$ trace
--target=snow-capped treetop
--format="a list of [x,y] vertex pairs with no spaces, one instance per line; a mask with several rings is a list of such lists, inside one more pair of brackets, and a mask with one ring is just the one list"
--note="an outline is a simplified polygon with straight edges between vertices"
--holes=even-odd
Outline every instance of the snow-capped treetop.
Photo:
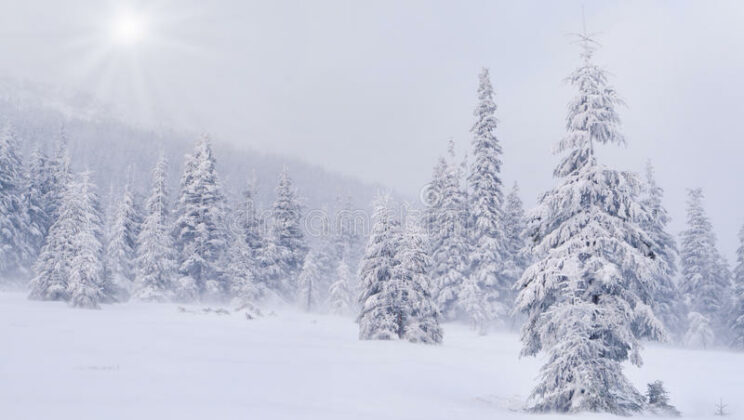
[[152,180],[151,193],[146,202],[145,209],[148,214],[153,214],[157,215],[159,222],[163,223],[169,218],[167,181],[168,161],[162,152],[152,172]]
[[570,74],[567,79],[578,91],[578,95],[570,102],[568,115],[566,121],[567,135],[560,140],[556,149],[557,153],[569,152],[562,160],[554,172],[556,176],[565,176],[587,164],[595,164],[594,149],[594,143],[604,144],[613,143],[621,145],[625,145],[625,139],[620,130],[620,119],[615,107],[624,103],[613,88],[607,85],[606,71],[591,61],[594,52],[599,44],[588,34],[578,34],[578,41],[582,48],[583,65]]

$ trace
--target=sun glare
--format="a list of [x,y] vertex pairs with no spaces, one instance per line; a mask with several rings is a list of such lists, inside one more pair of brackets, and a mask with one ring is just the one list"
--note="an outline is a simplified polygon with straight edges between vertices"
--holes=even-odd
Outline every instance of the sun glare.
[[131,14],[120,15],[113,23],[112,30],[112,39],[118,44],[128,46],[137,44],[143,40],[146,34],[146,22],[143,16]]

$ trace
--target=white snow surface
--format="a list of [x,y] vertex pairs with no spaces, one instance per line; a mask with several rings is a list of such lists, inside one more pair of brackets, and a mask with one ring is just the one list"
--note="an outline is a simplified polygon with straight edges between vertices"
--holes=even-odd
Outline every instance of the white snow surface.
[[[276,314],[252,320],[237,311],[227,315],[201,312],[203,306],[188,306],[189,313],[178,311],[178,305],[134,303],[104,306],[102,310],[71,309],[65,303],[28,301],[21,293],[0,293],[0,418],[4,420],[29,419],[325,419],[525,419],[566,419],[578,416],[530,415],[520,409],[533,385],[541,360],[518,357],[520,345],[517,333],[501,333],[479,336],[464,325],[445,324],[443,345],[431,346],[406,342],[358,341],[358,328],[351,318],[298,312],[291,308],[278,309]],[[727,404],[728,419],[744,419],[744,354],[720,351],[693,351],[649,344],[643,353],[646,364],[642,368],[626,367],[626,372],[639,389],[656,378],[664,381],[674,403],[686,418],[711,418],[720,398]],[[592,419],[618,418],[603,414],[582,414],[579,418]]]

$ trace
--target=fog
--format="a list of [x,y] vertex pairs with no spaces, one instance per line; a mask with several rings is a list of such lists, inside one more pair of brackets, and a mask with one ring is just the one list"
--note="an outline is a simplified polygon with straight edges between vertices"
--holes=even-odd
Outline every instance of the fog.
[[[337,172],[384,185],[414,197],[427,181],[436,158],[445,151],[448,138],[456,139],[461,156],[468,149],[478,70],[489,67],[497,95],[506,185],[518,180],[527,205],[552,184],[553,145],[563,135],[566,106],[573,93],[563,80],[578,62],[578,52],[569,35],[582,29],[582,1],[363,2],[334,1],[206,2],[196,0],[136,2],[86,0],[3,2],[0,17],[0,76],[64,87],[89,93],[114,106],[123,117],[136,123],[211,133],[217,141],[299,158]],[[742,116],[744,60],[744,5],[736,1],[585,1],[585,23],[603,45],[595,60],[613,73],[612,82],[628,105],[621,110],[628,148],[605,147],[601,155],[606,164],[639,171],[650,158],[655,165],[659,182],[664,187],[675,234],[684,228],[686,188],[703,187],[707,209],[727,258],[732,261],[738,228],[744,223]],[[147,27],[137,45],[121,45],[111,40],[111,25],[119,15],[132,12],[145,17]]]

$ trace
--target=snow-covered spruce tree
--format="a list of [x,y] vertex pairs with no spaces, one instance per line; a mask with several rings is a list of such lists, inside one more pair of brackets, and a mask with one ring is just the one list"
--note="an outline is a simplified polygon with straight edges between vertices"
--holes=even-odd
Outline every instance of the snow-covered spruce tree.
[[345,260],[351,272],[356,272],[363,252],[364,245],[360,228],[367,213],[360,210],[355,210],[349,195],[344,200],[338,199],[338,208],[336,212],[335,225],[333,231],[335,238],[336,257],[338,261]]
[[103,274],[102,224],[98,199],[88,175],[84,173],[79,180],[72,179],[64,189],[64,194],[58,208],[56,221],[50,228],[46,241],[36,265],[36,275],[31,283],[30,299],[47,300],[61,300],[70,301],[74,306],[87,307],[97,307],[99,302],[107,302],[112,300],[106,294],[107,288]]
[[353,289],[351,283],[352,276],[348,265],[344,258],[338,263],[336,281],[330,286],[329,293],[329,300],[331,312],[340,315],[347,315],[351,314],[355,306]]
[[106,267],[109,280],[118,291],[117,300],[122,301],[128,300],[134,288],[135,272],[135,263],[138,239],[142,226],[142,217],[139,208],[135,202],[135,196],[128,182],[124,188],[123,194],[118,202],[115,213],[112,218],[110,228],[106,242]]
[[319,300],[322,306],[327,307],[330,305],[330,288],[332,284],[336,282],[338,273],[338,266],[344,256],[338,257],[337,238],[333,231],[331,222],[326,215],[331,214],[324,209],[321,221],[323,226],[321,234],[315,249],[317,267],[318,265],[319,279],[318,287],[319,289]]
[[320,271],[318,253],[313,250],[308,253],[304,261],[302,269],[298,277],[298,293],[297,300],[301,308],[306,311],[316,311],[321,300],[321,285],[322,281]]
[[308,249],[301,226],[302,211],[291,179],[286,166],[281,173],[276,191],[276,198],[272,208],[272,241],[274,246],[270,251],[275,264],[280,270],[279,284],[271,285],[275,290],[290,298],[297,292],[297,277],[302,268]]
[[25,207],[28,214],[29,223],[28,236],[28,242],[31,249],[31,257],[35,260],[40,253],[45,239],[52,222],[52,215],[48,213],[51,206],[50,199],[50,194],[53,188],[50,161],[47,155],[37,146],[33,150],[27,167],[25,201]]
[[70,304],[75,307],[91,309],[99,309],[99,303],[111,301],[111,297],[106,295],[107,285],[104,277],[103,254],[103,231],[101,211],[94,185],[89,180],[90,174],[86,172],[80,175],[80,180],[74,183],[67,195],[68,199],[76,202],[77,210],[77,228],[69,239],[72,250],[72,257],[70,264],[68,291]]
[[145,204],[145,217],[137,240],[138,244],[135,265],[134,298],[142,301],[161,302],[170,301],[173,297],[173,289],[176,278],[177,268],[176,255],[170,229],[169,219],[167,177],[168,163],[166,158],[161,155],[152,172],[152,186],[150,194]]
[[430,254],[433,255],[439,247],[441,242],[441,235],[439,235],[438,225],[442,208],[442,198],[444,191],[444,186],[448,165],[444,157],[440,157],[434,167],[431,180],[422,191],[421,200],[425,206],[424,215],[424,224],[429,238]]
[[260,300],[266,297],[268,290],[268,280],[265,274],[265,263],[266,243],[261,230],[261,220],[259,219],[254,199],[255,193],[255,187],[252,181],[243,193],[243,201],[236,213],[237,219],[236,230],[233,234],[233,244],[230,250],[230,264],[227,272],[231,282],[232,295],[239,306],[254,305]]
[[[652,308],[657,317],[662,321],[669,332],[677,337],[684,332],[687,311],[674,279],[677,271],[676,264],[677,249],[675,241],[672,235],[668,233],[667,226],[670,220],[667,212],[662,203],[664,191],[656,182],[653,167],[649,161],[646,168],[646,181],[642,203],[650,214],[652,218],[640,222],[641,227],[647,232],[653,242],[652,250],[656,256],[664,261],[664,269],[656,279],[656,290],[652,302]],[[636,331],[637,335],[644,336],[644,331]]]
[[6,123],[0,130],[0,285],[24,277],[31,263],[30,259],[33,254],[32,245],[32,228],[25,204],[25,182],[24,169],[18,154],[18,145],[14,134],[10,126]]
[[662,381],[657,381],[647,384],[647,389],[646,396],[648,405],[648,409],[651,413],[662,416],[672,417],[676,417],[680,416],[680,412],[673,406],[669,402],[669,397],[668,393],[665,389]]
[[708,348],[715,344],[716,335],[711,324],[710,318],[696,311],[691,311],[688,315],[688,327],[683,338],[683,344],[688,347],[697,348]]
[[427,238],[419,220],[413,220],[408,223],[397,251],[396,259],[399,263],[393,267],[391,279],[394,295],[395,306],[401,315],[397,318],[403,325],[398,329],[403,331],[401,337],[415,343],[436,344],[442,342],[442,331],[439,325],[439,312],[431,294],[429,281],[427,277],[430,264],[428,254]]
[[566,136],[558,143],[557,152],[564,154],[553,174],[561,180],[560,185],[541,196],[536,208],[529,214],[527,224],[536,262],[527,269],[517,284],[517,309],[526,313],[527,319],[522,331],[523,355],[534,355],[542,350],[547,353],[546,363],[542,366],[539,382],[528,400],[528,409],[537,412],[575,412],[588,411],[627,414],[640,410],[644,404],[643,395],[623,376],[621,364],[627,360],[640,366],[640,344],[632,329],[633,322],[643,325],[658,337],[663,335],[663,326],[653,315],[648,305],[662,261],[654,259],[650,246],[652,241],[636,222],[650,217],[639,203],[640,182],[633,174],[604,167],[597,163],[594,150],[596,145],[625,143],[619,128],[619,118],[615,108],[621,101],[608,85],[605,71],[591,62],[596,43],[586,34],[579,36],[584,63],[567,78],[579,93],[569,106]]
[[54,157],[49,161],[49,168],[51,175],[51,185],[49,194],[47,214],[51,217],[50,223],[54,223],[58,215],[57,211],[61,204],[66,188],[71,182],[73,177],[71,169],[70,159],[67,139],[63,130],[57,142],[56,140]]
[[486,298],[487,295],[481,286],[476,276],[472,275],[465,278],[461,286],[458,297],[459,301],[459,306],[468,323],[471,325],[472,329],[483,335],[487,333],[491,312],[490,313],[491,306]]
[[[503,224],[506,258],[504,262],[504,275],[507,280],[504,284],[511,284],[512,289],[522,275],[527,267],[530,263],[530,258],[529,251],[526,247],[526,237],[525,213],[522,201],[519,196],[519,189],[517,183],[515,182],[504,203]],[[509,307],[509,317],[512,327],[517,321],[512,301]],[[512,293],[512,299],[516,299]]]
[[[705,213],[702,202],[703,198],[703,193],[701,189],[691,189],[689,193],[687,217],[687,228],[681,235],[680,259],[682,268],[682,275],[679,288],[690,310],[707,319],[707,324],[715,331],[720,327],[722,311],[725,307],[727,294],[730,289],[730,280],[727,276],[725,267],[716,248],[714,235],[711,224]],[[690,321],[697,320],[699,325],[703,323],[695,316],[690,316]],[[689,328],[700,330],[697,326],[690,324]]]
[[226,252],[228,240],[225,216],[226,201],[220,184],[215,165],[216,161],[212,151],[210,139],[204,136],[197,142],[193,153],[186,157],[180,189],[180,195],[176,206],[175,237],[175,245],[178,252],[178,260],[180,277],[177,282],[175,299],[182,301],[195,301],[201,299],[213,300],[223,298],[228,290],[227,280],[224,272],[227,257]]
[[68,288],[70,265],[75,251],[69,239],[73,236],[77,229],[80,217],[71,182],[64,188],[65,194],[55,212],[57,218],[50,228],[44,245],[35,265],[35,276],[31,282],[30,299],[56,301],[69,299]]
[[400,313],[395,312],[394,291],[391,282],[393,271],[398,262],[396,258],[400,244],[400,224],[392,217],[391,200],[388,195],[381,195],[376,198],[372,218],[372,227],[369,239],[360,269],[361,291],[358,299],[361,310],[358,319],[360,329],[359,338],[365,340],[373,339],[380,340],[389,340],[402,336]]
[[505,274],[505,263],[508,257],[505,245],[503,218],[503,197],[501,175],[501,162],[502,149],[495,132],[498,121],[495,115],[496,105],[493,99],[493,92],[488,69],[484,68],[479,76],[478,101],[474,114],[476,120],[471,130],[473,137],[472,143],[474,160],[468,177],[469,191],[469,205],[472,247],[469,257],[471,265],[471,273],[490,305],[487,317],[502,321],[506,319],[513,306],[514,294],[512,288],[516,279]]
[[734,286],[734,294],[730,314],[729,328],[731,336],[730,343],[733,348],[740,350],[744,350],[744,225],[739,232],[739,237],[740,245],[737,251],[736,265],[733,272]]
[[440,201],[436,219],[430,227],[429,233],[433,242],[431,276],[437,291],[436,300],[442,315],[446,319],[454,319],[462,309],[459,304],[459,295],[464,281],[469,271],[469,245],[466,225],[467,221],[467,206],[465,194],[461,180],[461,171],[459,166],[455,163],[454,142],[450,141],[449,146],[449,154],[450,158],[442,180]]

